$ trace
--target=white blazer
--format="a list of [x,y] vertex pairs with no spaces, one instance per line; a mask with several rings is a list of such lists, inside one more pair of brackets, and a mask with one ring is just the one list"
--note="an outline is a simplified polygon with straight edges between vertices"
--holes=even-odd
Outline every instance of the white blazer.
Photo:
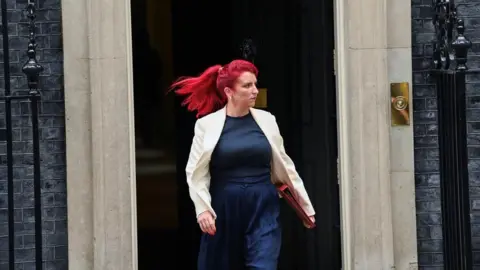
[[[194,136],[186,169],[186,177],[189,188],[190,196],[194,204],[197,216],[206,211],[210,211],[216,219],[217,215],[211,205],[211,196],[209,191],[210,183],[209,161],[210,162],[212,153],[222,133],[226,117],[226,107],[197,120],[195,124]],[[275,117],[267,111],[251,108],[250,110],[253,117],[267,138],[272,148],[272,182],[287,184],[294,192],[295,196],[306,213],[311,217],[315,212],[305,188],[302,180],[297,172],[294,164],[290,157],[286,154],[282,138]]]

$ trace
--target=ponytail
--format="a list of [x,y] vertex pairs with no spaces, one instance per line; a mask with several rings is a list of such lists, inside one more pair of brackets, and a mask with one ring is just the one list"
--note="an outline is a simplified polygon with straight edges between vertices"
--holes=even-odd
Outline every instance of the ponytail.
[[182,103],[182,106],[187,106],[188,111],[197,111],[196,117],[198,118],[210,113],[224,106],[227,102],[227,98],[222,88],[220,91],[217,86],[217,81],[219,70],[223,67],[220,65],[215,65],[205,70],[202,74],[197,77],[183,77],[176,81],[171,85],[170,90],[177,88],[176,94],[186,97]]
[[183,106],[187,106],[188,111],[197,111],[197,118],[211,113],[227,104],[227,97],[224,91],[224,87],[233,87],[236,79],[244,72],[250,72],[257,76],[258,76],[258,69],[254,64],[245,60],[234,60],[224,66],[218,65],[213,66],[205,70],[202,74],[197,77],[185,77],[181,78],[172,84],[169,90],[170,91],[176,88],[175,92],[179,95],[186,96],[185,100],[182,103]]

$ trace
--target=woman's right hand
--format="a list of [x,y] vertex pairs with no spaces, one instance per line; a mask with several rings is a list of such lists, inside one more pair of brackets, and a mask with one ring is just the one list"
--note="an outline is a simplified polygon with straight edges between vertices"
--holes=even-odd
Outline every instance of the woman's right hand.
[[202,231],[202,232],[207,233],[211,235],[214,235],[216,231],[215,222],[213,216],[210,211],[205,211],[199,215],[197,221]]

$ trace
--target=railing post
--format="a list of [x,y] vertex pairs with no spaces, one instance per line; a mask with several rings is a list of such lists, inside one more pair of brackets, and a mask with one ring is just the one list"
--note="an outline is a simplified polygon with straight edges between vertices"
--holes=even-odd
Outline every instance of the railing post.
[[[14,182],[14,175],[13,170],[14,166],[13,153],[12,102],[14,101],[29,100],[31,107],[31,114],[33,153],[34,201],[35,223],[35,270],[43,270],[42,229],[41,189],[40,166],[40,146],[38,105],[40,98],[40,94],[38,90],[39,74],[43,71],[43,67],[37,63],[36,56],[35,27],[35,2],[32,0],[28,0],[26,12],[29,19],[29,39],[27,53],[28,59],[24,65],[22,70],[26,74],[30,91],[28,95],[12,93],[11,89],[10,78],[9,40],[8,25],[7,0],[0,0],[1,8],[1,24],[3,43],[4,89],[4,94],[0,96],[0,101],[5,102],[5,121],[6,125],[5,129],[0,129],[0,139],[6,141],[7,173],[8,229],[8,269],[12,270],[16,269],[15,262],[15,227]],[[7,135],[2,137],[1,134]]]
[[[466,123],[466,104],[465,94],[467,65],[466,67],[468,49],[472,46],[470,41],[464,37],[464,22],[457,18],[456,8],[453,1],[443,0],[433,0],[433,20],[437,37],[434,42],[433,69],[432,74],[435,79],[437,94],[439,137],[441,196],[441,201],[443,236],[444,270],[472,270],[472,252],[470,218],[470,211]],[[457,36],[454,41],[455,31]]]
[[29,90],[29,96],[31,108],[31,114],[33,149],[33,160],[34,166],[33,170],[34,184],[34,205],[35,227],[35,256],[36,270],[43,270],[43,263],[42,218],[41,193],[40,160],[40,144],[38,118],[38,105],[40,98],[40,94],[38,90],[39,74],[43,71],[43,67],[37,63],[36,56],[36,49],[37,45],[35,39],[35,3],[33,0],[29,0],[27,7],[27,16],[29,19],[29,41],[27,51],[28,60],[23,66],[22,70],[27,76]]
[[9,99],[11,94],[10,73],[9,43],[8,22],[7,5],[6,0],[1,0],[2,31],[3,47],[4,86],[4,98],[2,99],[5,103],[6,144],[7,158],[7,197],[8,209],[7,213],[8,217],[8,240],[9,244],[8,261],[9,269],[14,269],[15,256],[14,249],[15,251],[14,220],[14,202],[13,159],[13,140],[11,99]]

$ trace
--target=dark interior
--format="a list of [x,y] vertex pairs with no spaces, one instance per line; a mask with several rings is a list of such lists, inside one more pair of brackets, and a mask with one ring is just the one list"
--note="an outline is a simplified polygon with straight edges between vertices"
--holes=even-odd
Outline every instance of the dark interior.
[[188,194],[184,171],[192,139],[195,114],[186,111],[180,104],[180,100],[172,94],[165,95],[166,88],[177,76],[196,75],[211,65],[227,63],[233,59],[241,57],[240,46],[245,39],[252,39],[256,48],[255,63],[259,68],[259,87],[267,88],[268,104],[266,109],[276,115],[284,140],[287,151],[297,165],[317,212],[317,229],[307,231],[285,203],[282,212],[283,242],[279,270],[341,269],[339,204],[336,163],[337,159],[335,91],[333,67],[333,1],[303,0],[286,0],[282,1],[264,0],[221,1],[217,0],[132,0],[135,110],[137,141],[137,182],[139,257],[139,269],[195,269],[200,235],[192,203]]

